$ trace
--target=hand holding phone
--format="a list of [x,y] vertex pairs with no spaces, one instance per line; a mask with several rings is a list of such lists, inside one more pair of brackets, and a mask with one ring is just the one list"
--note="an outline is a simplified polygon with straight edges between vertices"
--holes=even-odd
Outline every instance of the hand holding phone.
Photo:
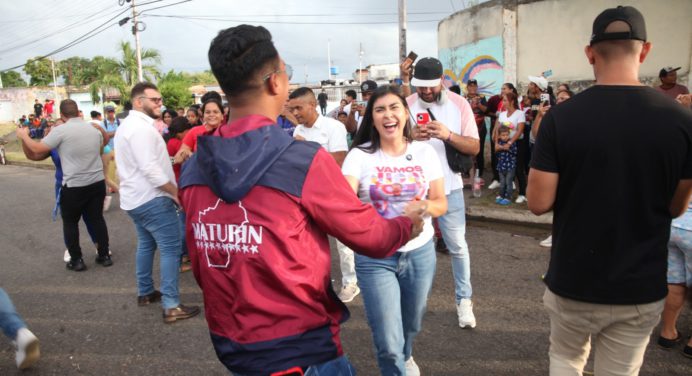
[[541,93],[540,95],[540,99],[542,104],[546,104],[546,102],[549,106],[550,102],[550,98],[549,94],[545,93]]

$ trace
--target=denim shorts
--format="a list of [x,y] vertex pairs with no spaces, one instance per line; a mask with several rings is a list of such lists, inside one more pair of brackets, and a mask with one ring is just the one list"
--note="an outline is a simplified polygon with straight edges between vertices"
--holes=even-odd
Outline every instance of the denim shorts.
[[670,284],[686,284],[687,287],[692,287],[692,231],[688,231],[680,228],[672,227],[670,238],[668,245],[668,265],[667,282]]

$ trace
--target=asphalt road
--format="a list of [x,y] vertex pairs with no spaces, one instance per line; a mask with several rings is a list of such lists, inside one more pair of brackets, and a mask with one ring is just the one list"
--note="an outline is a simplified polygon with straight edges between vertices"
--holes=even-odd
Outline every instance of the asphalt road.
[[[106,215],[115,265],[107,269],[94,264],[92,249],[83,226],[81,244],[89,256],[85,259],[89,269],[81,274],[67,271],[62,260],[64,248],[60,222],[52,222],[50,215],[53,204],[53,171],[0,165],[0,284],[11,296],[20,313],[41,341],[42,358],[34,368],[21,374],[28,375],[221,375],[228,374],[215,357],[203,316],[170,325],[162,324],[160,307],[137,307],[134,269],[135,231],[127,215],[117,207],[117,198]],[[424,375],[547,375],[549,322],[541,301],[544,288],[540,278],[547,265],[548,252],[536,243],[546,235],[544,230],[478,222],[468,227],[467,236],[471,251],[475,309],[478,325],[475,330],[461,330],[456,323],[450,260],[448,256],[438,256],[436,277],[422,331],[414,344],[414,357]],[[364,317],[362,300],[358,298],[349,304],[353,317],[343,326],[342,335],[345,349],[360,375],[378,375],[370,332]],[[692,375],[692,360],[685,358],[677,351],[664,351],[650,343],[641,375]],[[191,274],[185,273],[180,280],[183,304],[202,304],[202,296]],[[14,366],[14,350],[9,341],[0,339],[0,375],[18,374]],[[688,310],[680,320],[680,329],[685,333],[691,333],[692,317]],[[340,281],[336,252],[333,257],[334,279]]]

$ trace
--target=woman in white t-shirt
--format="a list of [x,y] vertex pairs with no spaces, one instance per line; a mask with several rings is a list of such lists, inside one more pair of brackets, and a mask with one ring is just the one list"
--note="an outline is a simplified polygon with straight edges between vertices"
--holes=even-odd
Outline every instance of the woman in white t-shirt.
[[379,368],[383,375],[402,375],[415,373],[418,368],[412,357],[412,342],[420,329],[435,271],[436,259],[433,242],[433,229],[430,217],[437,217],[445,213],[447,209],[443,174],[439,159],[433,148],[425,143],[412,141],[410,115],[407,104],[396,88],[385,86],[377,89],[369,101],[360,127],[353,143],[354,147],[348,154],[343,164],[342,171],[346,179],[363,202],[371,203],[383,217],[390,218],[412,210],[424,210],[426,217],[423,232],[388,258],[376,259],[356,254],[355,259],[357,278],[362,292],[368,324],[372,330]]
[[[510,137],[509,144],[517,144],[517,162],[517,166],[523,166],[526,156],[526,147],[517,143],[524,142],[524,129],[526,120],[525,113],[519,109],[518,99],[516,94],[512,92],[506,92],[502,97],[503,111],[498,115],[497,122],[492,135],[493,145],[497,138],[497,132],[500,126],[505,126],[510,128]],[[519,185],[519,195],[515,203],[522,203],[526,201],[526,189],[527,181],[526,174],[523,168],[516,168],[516,174]]]

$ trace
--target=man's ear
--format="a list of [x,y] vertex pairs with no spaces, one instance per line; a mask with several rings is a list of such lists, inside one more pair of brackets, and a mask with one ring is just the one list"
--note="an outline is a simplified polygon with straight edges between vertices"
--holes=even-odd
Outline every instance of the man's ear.
[[281,88],[281,84],[279,80],[279,75],[277,74],[271,74],[269,78],[266,81],[268,90],[271,95],[278,95],[280,92]]
[[643,63],[650,51],[652,47],[652,43],[650,42],[645,42],[643,45],[642,50],[639,56],[639,62],[642,63]]
[[589,62],[589,64],[593,65],[595,62],[594,53],[592,47],[589,45],[588,44],[585,48],[585,54]]

